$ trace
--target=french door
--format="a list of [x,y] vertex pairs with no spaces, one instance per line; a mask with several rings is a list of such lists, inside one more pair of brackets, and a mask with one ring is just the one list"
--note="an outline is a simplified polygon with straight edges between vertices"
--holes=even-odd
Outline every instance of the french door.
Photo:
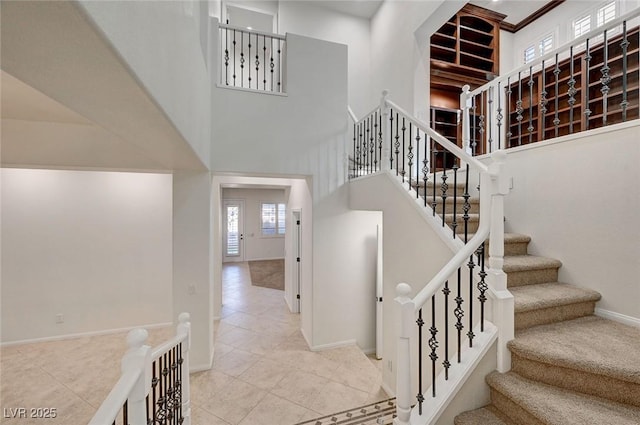
[[239,261],[238,262],[244,261],[244,232],[243,223],[244,201],[240,200],[225,200],[223,204],[223,213],[224,219],[223,228],[224,232],[223,239],[223,262]]

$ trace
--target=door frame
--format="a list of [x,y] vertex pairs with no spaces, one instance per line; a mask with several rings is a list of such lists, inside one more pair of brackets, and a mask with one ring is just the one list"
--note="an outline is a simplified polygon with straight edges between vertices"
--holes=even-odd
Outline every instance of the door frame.
[[[245,261],[244,250],[244,219],[245,203],[243,199],[223,199],[222,206],[223,227],[222,242],[222,262],[241,262]],[[238,205],[239,209],[238,218],[238,227],[239,239],[238,243],[239,247],[239,254],[231,256],[227,255],[227,207],[232,205]]]
[[292,301],[293,313],[301,313],[301,299],[302,275],[301,271],[302,251],[302,214],[300,209],[292,209],[292,225],[293,229],[292,242],[293,247],[292,276]]

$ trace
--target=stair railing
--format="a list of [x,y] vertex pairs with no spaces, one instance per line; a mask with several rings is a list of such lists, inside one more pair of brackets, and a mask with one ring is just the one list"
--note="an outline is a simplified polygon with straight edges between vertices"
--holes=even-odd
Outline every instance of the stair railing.
[[[396,289],[399,308],[396,374],[397,425],[432,423],[440,414],[493,342],[497,339],[498,369],[504,372],[510,370],[510,354],[505,344],[514,337],[513,298],[506,287],[506,276],[502,269],[504,250],[504,215],[503,198],[508,192],[508,181],[503,170],[506,156],[503,150],[494,151],[491,165],[484,164],[388,99],[385,90],[379,106],[359,121],[350,113],[353,124],[353,155],[350,164],[350,177],[356,178],[381,171],[392,173],[452,235],[458,250],[448,263],[412,298],[412,286],[401,282]],[[471,220],[471,198],[475,195],[479,196],[479,222],[476,230]],[[489,268],[485,267],[485,242],[489,237]],[[479,184],[473,189],[470,176],[477,173]],[[425,341],[423,330],[428,325],[429,338]],[[417,336],[417,357],[412,349]],[[486,303],[491,300],[491,310],[485,312]]]
[[91,420],[88,425],[109,425],[119,423],[130,425],[165,424],[177,424],[190,425],[191,421],[189,367],[189,353],[191,333],[190,317],[188,313],[180,313],[175,337],[153,349],[145,344],[149,333],[143,329],[133,329],[127,336],[128,349],[121,361],[121,376]]
[[285,56],[286,37],[278,34],[269,33],[220,23],[219,28],[220,50],[222,57],[220,62],[219,83],[220,87],[231,87],[269,93],[284,93],[283,69]]
[[639,104],[638,93],[640,72],[638,63],[639,47],[639,27],[631,21],[640,15],[640,7],[598,28],[508,73],[503,74],[490,82],[472,91],[466,85],[463,89],[461,106],[469,124],[464,133],[464,146],[468,153],[475,155],[502,149],[508,149],[639,118]]

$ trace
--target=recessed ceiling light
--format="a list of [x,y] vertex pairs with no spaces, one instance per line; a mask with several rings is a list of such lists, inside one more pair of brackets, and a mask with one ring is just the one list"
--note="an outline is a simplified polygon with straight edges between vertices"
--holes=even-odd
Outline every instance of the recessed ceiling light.
[[[250,26],[247,27],[248,30],[252,30],[252,27]],[[494,0],[494,1],[495,1],[496,0]]]

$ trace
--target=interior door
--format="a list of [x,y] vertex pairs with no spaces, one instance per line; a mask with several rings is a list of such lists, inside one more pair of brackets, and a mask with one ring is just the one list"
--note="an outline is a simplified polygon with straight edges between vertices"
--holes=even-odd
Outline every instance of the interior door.
[[294,304],[294,313],[300,313],[301,309],[300,298],[301,288],[300,290],[301,282],[301,214],[300,210],[293,210],[293,221],[294,231],[293,238],[295,261],[293,267],[293,289],[296,300]]
[[223,204],[224,226],[223,249],[223,262],[239,262],[244,261],[244,234],[243,221],[244,201],[240,200],[225,200]]

